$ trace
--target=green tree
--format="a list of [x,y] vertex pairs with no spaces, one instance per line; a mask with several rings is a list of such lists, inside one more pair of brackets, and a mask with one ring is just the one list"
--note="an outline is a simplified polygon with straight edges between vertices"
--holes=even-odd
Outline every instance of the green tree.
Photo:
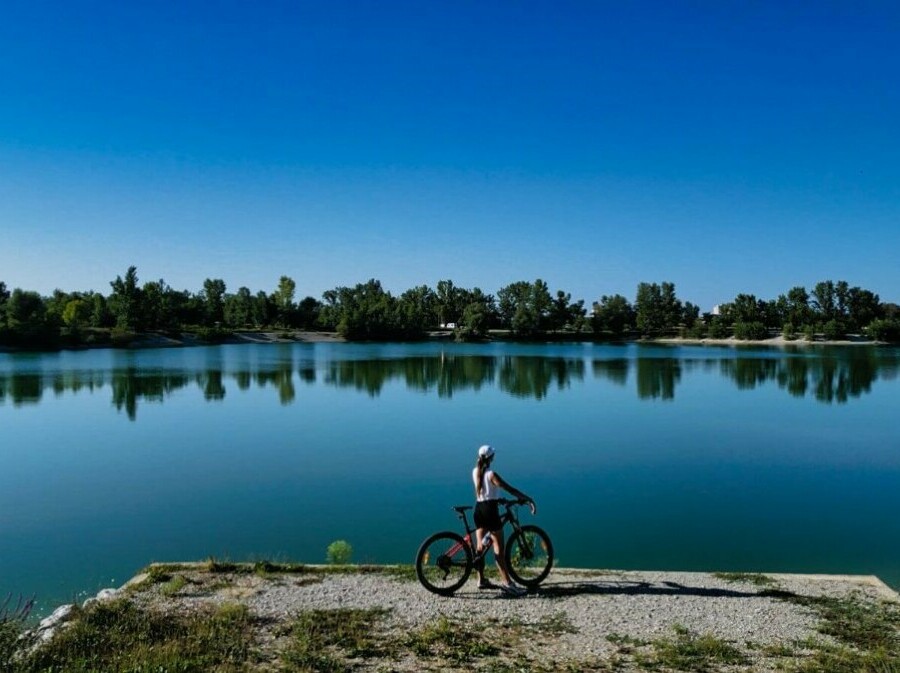
[[207,325],[213,325],[224,321],[224,297],[226,290],[226,285],[223,279],[212,279],[208,278],[204,280],[201,296],[205,306],[205,316]]
[[157,281],[152,281],[144,284],[142,288],[142,312],[145,329],[158,330],[176,329],[179,325],[174,298],[175,293],[162,278]]
[[616,294],[611,296],[603,295],[599,302],[594,302],[591,323],[595,332],[608,332],[615,336],[621,336],[635,325],[635,310],[624,296]]
[[683,317],[683,306],[676,296],[674,283],[664,282],[661,285],[641,282],[638,286],[637,295],[635,303],[636,325],[643,335],[649,335],[679,326]]
[[271,324],[275,314],[275,308],[266,292],[260,290],[255,296],[252,304],[251,317],[254,324],[258,327],[262,327]]
[[489,322],[489,316],[488,311],[484,302],[472,301],[465,308],[460,322],[455,331],[455,339],[458,341],[465,341],[484,338],[487,334]]
[[552,300],[547,321],[549,329],[556,330],[560,330],[567,327],[574,330],[578,331],[582,328],[586,312],[583,299],[572,303],[571,294],[560,290],[556,294],[556,298]]
[[294,298],[296,288],[296,284],[294,280],[287,276],[281,276],[279,282],[278,287],[272,296],[272,301],[275,307],[278,322],[283,327],[290,327],[294,326],[294,315],[295,311]]
[[116,326],[120,329],[132,332],[137,331],[142,328],[141,319],[141,291],[138,285],[138,279],[135,266],[129,266],[124,279],[120,276],[110,283],[113,291],[109,300],[111,311],[115,318]]
[[766,307],[765,302],[758,300],[753,294],[738,294],[735,299],[731,304],[731,317],[735,324],[740,323],[746,324],[755,323],[763,323],[766,316]]
[[235,295],[226,295],[223,309],[225,325],[235,328],[244,327],[250,324],[252,320],[253,297],[248,287],[240,287]]
[[465,291],[455,286],[451,280],[442,280],[437,283],[434,302],[436,316],[439,324],[444,325],[459,322],[466,304],[469,303],[465,295]]
[[299,326],[305,329],[312,329],[317,323],[322,304],[313,297],[307,295],[298,305],[298,322]]
[[533,283],[522,281],[513,283],[503,288],[498,292],[499,308],[501,317],[504,321],[515,334],[528,337],[536,335],[547,328],[553,302],[547,284],[542,279],[538,279]]
[[853,287],[848,290],[847,311],[847,330],[856,333],[884,314],[878,295],[859,287]]
[[418,337],[423,335],[428,328],[434,326],[437,321],[437,301],[435,293],[426,284],[406,290],[398,299],[398,312],[399,322],[402,327],[402,331],[410,337]]
[[62,319],[66,326],[71,330],[79,330],[89,323],[91,312],[91,305],[85,300],[80,298],[76,298],[68,301],[63,311]]
[[689,328],[694,326],[698,322],[700,314],[700,307],[690,302],[685,302],[683,312],[682,322]]
[[397,326],[397,301],[383,289],[380,282],[371,278],[368,282],[359,284],[354,287],[340,287],[335,289],[334,302],[334,314],[337,319],[337,332],[346,338],[353,340],[380,340],[402,335],[403,326]]
[[90,297],[90,316],[89,321],[91,326],[95,328],[103,328],[110,327],[114,324],[115,319],[108,306],[106,298],[101,293],[92,293]]

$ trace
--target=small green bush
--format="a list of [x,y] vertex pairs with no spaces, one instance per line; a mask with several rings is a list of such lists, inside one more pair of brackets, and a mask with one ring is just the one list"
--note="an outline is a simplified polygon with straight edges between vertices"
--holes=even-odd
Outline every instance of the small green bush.
[[734,335],[736,339],[743,340],[762,340],[768,338],[768,331],[764,324],[760,322],[737,322],[734,326]]
[[845,331],[842,325],[836,320],[830,320],[823,325],[823,332],[826,340],[837,340],[845,336]]
[[204,342],[213,343],[218,343],[224,341],[232,336],[232,332],[228,330],[217,327],[199,327],[196,331],[196,337]]
[[688,329],[687,334],[690,338],[701,339],[707,335],[708,329],[706,324],[699,320],[698,320]]
[[113,328],[110,333],[110,337],[111,345],[116,348],[127,348],[138,337],[135,333],[118,328]]
[[896,319],[876,319],[866,327],[866,334],[871,338],[879,341],[892,342],[896,342],[900,341],[900,320]]
[[727,338],[729,335],[729,330],[722,319],[719,317],[714,317],[711,321],[709,326],[708,335],[710,338],[719,339]]
[[805,341],[811,342],[815,341],[816,337],[816,331],[815,326],[811,325],[806,325],[803,330],[804,334]]
[[329,545],[326,552],[326,559],[329,564],[344,565],[351,562],[353,551],[352,546],[346,540],[336,540]]
[[782,335],[785,340],[795,340],[797,337],[797,332],[795,327],[792,322],[788,322],[784,324],[782,331]]

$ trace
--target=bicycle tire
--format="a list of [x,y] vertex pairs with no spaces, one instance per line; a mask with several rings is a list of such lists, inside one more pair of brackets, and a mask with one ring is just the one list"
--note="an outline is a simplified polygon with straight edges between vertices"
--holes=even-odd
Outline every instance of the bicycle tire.
[[446,596],[451,595],[466,583],[473,568],[473,558],[469,544],[458,534],[448,531],[432,534],[422,543],[417,553],[415,565],[417,578],[426,589],[433,593]]
[[533,525],[525,525],[513,533],[507,543],[504,555],[507,569],[512,579],[521,585],[531,588],[538,586],[548,575],[553,566],[554,554],[552,544],[548,534],[542,529]]

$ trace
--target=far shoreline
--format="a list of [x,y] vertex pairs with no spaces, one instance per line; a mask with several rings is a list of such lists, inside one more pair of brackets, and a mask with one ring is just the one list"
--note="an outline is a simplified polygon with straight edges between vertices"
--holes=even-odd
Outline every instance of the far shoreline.
[[[416,341],[388,340],[366,341],[347,340],[336,332],[293,330],[240,330],[220,340],[206,341],[189,332],[182,333],[179,337],[157,333],[137,334],[134,340],[126,345],[115,345],[109,342],[88,343],[52,349],[36,349],[0,346],[0,353],[33,353],[106,349],[119,350],[139,350],[161,348],[183,348],[203,346],[248,344],[336,343],[402,343],[453,342],[453,332],[449,330],[434,330],[427,332],[425,337]],[[789,340],[780,335],[760,340],[740,340],[733,337],[719,338],[663,337],[650,338],[627,336],[617,339],[599,335],[566,332],[545,334],[542,338],[517,338],[504,331],[494,331],[484,339],[460,343],[514,343],[540,345],[567,343],[630,344],[676,346],[708,346],[740,348],[745,347],[785,348],[850,347],[866,346],[875,347],[897,345],[853,335],[841,340],[808,340],[804,338]]]

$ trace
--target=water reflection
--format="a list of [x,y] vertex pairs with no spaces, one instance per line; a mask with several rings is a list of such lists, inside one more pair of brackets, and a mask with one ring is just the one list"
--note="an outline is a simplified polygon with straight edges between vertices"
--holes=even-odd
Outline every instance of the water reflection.
[[393,381],[409,389],[449,398],[460,392],[492,387],[515,397],[543,400],[554,390],[560,391],[584,379],[588,363],[595,380],[626,388],[632,379],[639,400],[674,401],[677,389],[695,372],[727,378],[740,390],[751,390],[772,383],[793,397],[808,397],[822,403],[845,403],[870,391],[876,379],[893,380],[900,376],[900,357],[896,351],[853,348],[815,353],[773,355],[754,353],[744,357],[706,358],[656,356],[629,358],[595,359],[509,355],[440,355],[385,359],[295,361],[294,351],[283,350],[274,361],[256,362],[240,357],[226,360],[214,350],[193,371],[142,368],[131,364],[106,370],[71,370],[51,374],[0,372],[0,404],[8,400],[15,406],[39,403],[48,388],[57,396],[67,392],[96,391],[110,387],[113,407],[134,421],[139,403],[161,402],[178,390],[195,385],[208,402],[224,401],[230,385],[239,390],[273,388],[281,405],[294,403],[298,386],[317,384],[357,390],[375,398]]

